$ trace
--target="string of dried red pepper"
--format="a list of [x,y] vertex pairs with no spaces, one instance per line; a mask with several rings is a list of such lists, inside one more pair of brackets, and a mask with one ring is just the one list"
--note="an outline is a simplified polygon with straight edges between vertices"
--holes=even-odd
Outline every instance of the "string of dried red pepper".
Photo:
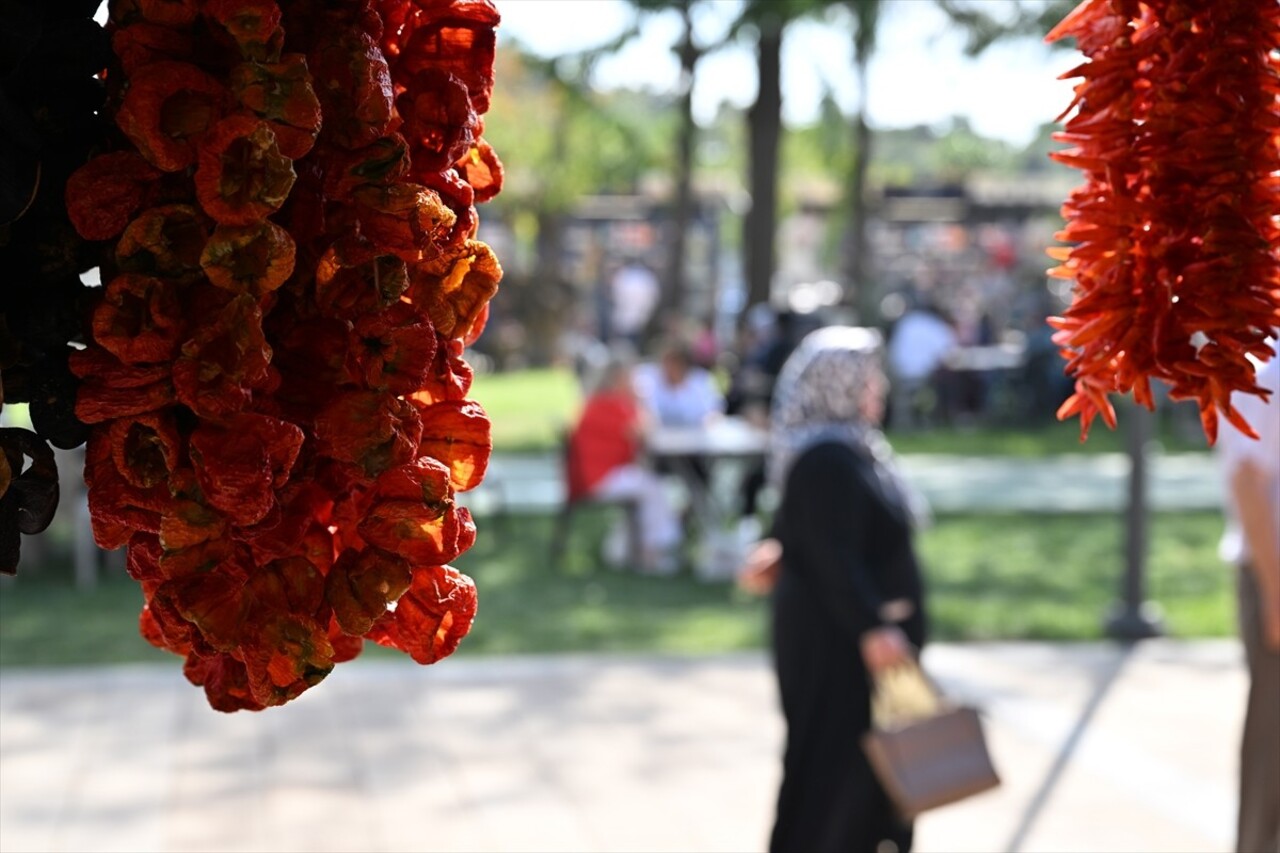
[[1064,130],[1054,137],[1074,146],[1050,156],[1085,173],[1086,181],[1062,206],[1067,225],[1056,237],[1074,246],[1049,250],[1061,263],[1050,275],[1075,280],[1074,300],[1062,317],[1049,318],[1077,389],[1059,411],[1059,418],[1080,415],[1083,438],[1096,414],[1114,428],[1115,414],[1108,395],[1130,393],[1146,408],[1154,407],[1151,378],[1168,383],[1170,398],[1196,400],[1208,441],[1215,441],[1219,414],[1252,435],[1251,428],[1229,403],[1232,391],[1265,395],[1255,384],[1252,357],[1265,361],[1272,352],[1265,342],[1280,318],[1280,4],[1250,0],[1085,0],[1049,34],[1048,41],[1074,36],[1087,61],[1063,76],[1080,79]]
[[186,657],[185,672],[218,710],[260,709],[292,700],[372,639],[429,664],[451,653],[469,629],[477,606],[473,581],[447,565],[475,542],[476,528],[455,495],[480,483],[490,454],[490,423],[479,405],[466,399],[472,378],[462,350],[481,330],[502,270],[486,245],[475,240],[475,205],[501,189],[501,165],[480,136],[493,82],[495,10],[489,0],[113,0],[109,27],[119,63],[108,72],[116,121],[129,144],[89,162],[68,185],[68,209],[84,237],[118,240],[93,319],[94,343],[71,360],[82,383],[76,413],[94,426],[87,448],[86,477],[95,538],[104,548],[128,547],[127,568],[145,592],[141,631],[153,644]]

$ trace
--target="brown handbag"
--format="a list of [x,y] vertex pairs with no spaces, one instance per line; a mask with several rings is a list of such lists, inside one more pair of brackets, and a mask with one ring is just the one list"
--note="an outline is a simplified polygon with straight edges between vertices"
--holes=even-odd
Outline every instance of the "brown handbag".
[[946,705],[914,662],[877,678],[873,700],[873,729],[862,737],[862,746],[875,773],[903,818],[909,821],[924,811],[951,803],[999,786],[1000,782],[991,760],[977,711],[973,707]]

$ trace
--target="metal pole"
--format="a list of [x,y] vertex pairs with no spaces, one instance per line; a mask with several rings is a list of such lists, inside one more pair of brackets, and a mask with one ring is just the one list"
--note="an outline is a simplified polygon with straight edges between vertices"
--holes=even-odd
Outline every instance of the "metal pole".
[[1145,600],[1145,574],[1148,549],[1148,524],[1149,514],[1147,498],[1148,468],[1148,448],[1152,435],[1153,413],[1140,405],[1126,406],[1127,446],[1130,463],[1126,517],[1126,564],[1121,586],[1121,600],[1112,605],[1105,626],[1106,633],[1113,638],[1132,641],[1161,635],[1164,630],[1158,606]]

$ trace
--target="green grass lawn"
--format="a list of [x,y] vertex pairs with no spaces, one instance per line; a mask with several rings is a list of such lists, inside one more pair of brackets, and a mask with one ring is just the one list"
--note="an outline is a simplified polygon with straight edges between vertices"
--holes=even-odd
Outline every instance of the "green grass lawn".
[[569,370],[533,369],[515,372],[483,374],[476,377],[470,394],[487,410],[493,425],[493,441],[495,449],[504,452],[542,452],[554,450],[557,445],[560,433],[575,420],[581,401],[581,397],[577,381]]
[[[649,651],[701,653],[757,648],[765,641],[766,605],[725,583],[704,584],[687,575],[668,578],[644,577],[597,567],[593,557],[609,521],[608,513],[592,513],[580,517],[564,566],[549,563],[550,518],[527,516],[482,521],[479,545],[457,562],[480,586],[480,609],[475,628],[459,650],[461,655],[574,651]],[[921,536],[921,551],[927,570],[934,637],[947,640],[1020,639],[1084,640],[1101,638],[1101,620],[1117,589],[1123,566],[1122,519],[1112,516],[968,515],[943,517]],[[89,594],[71,588],[63,567],[0,582],[0,666],[68,665],[169,659],[143,642],[136,630],[141,594],[131,580],[116,576]],[[1231,573],[1215,557],[1221,522],[1215,513],[1176,513],[1152,518],[1149,593],[1163,608],[1174,636],[1219,636],[1233,631]],[[373,654],[399,657],[395,652],[375,650]]]
[[[471,393],[485,407],[493,421],[493,445],[498,452],[547,452],[555,449],[559,432],[575,419],[582,399],[575,379],[568,370],[542,369],[478,375]],[[1030,428],[986,427],[923,430],[904,433],[890,431],[889,438],[898,454],[943,453],[963,455],[1035,457],[1074,452],[1092,453],[1124,451],[1124,428],[1114,432],[1099,424],[1092,429],[1088,442],[1080,443],[1077,421],[1061,423],[1053,422]],[[1163,417],[1156,436],[1167,451],[1205,450],[1204,438],[1192,430],[1175,428],[1171,417]]]

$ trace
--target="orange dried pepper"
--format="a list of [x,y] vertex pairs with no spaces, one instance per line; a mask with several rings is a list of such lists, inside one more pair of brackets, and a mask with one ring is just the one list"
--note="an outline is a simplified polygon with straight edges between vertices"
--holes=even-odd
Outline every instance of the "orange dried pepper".
[[338,241],[326,251],[317,265],[315,273],[315,294],[318,308],[327,315],[340,318],[381,311],[398,302],[410,285],[406,263],[395,255],[383,254],[368,240],[349,238]]
[[315,416],[314,432],[318,451],[336,460],[357,465],[370,477],[375,477],[388,468],[404,464],[416,457],[421,433],[421,423],[416,409],[410,404],[389,393],[373,390],[341,391]]
[[137,73],[143,66],[162,61],[179,61],[190,56],[194,50],[194,43],[189,32],[157,24],[140,21],[117,29],[111,39],[112,50],[119,60],[125,74],[131,76]]
[[112,460],[121,477],[132,486],[145,490],[165,486],[182,461],[183,442],[174,419],[169,413],[152,412],[135,416],[116,419],[110,423],[107,432]]
[[220,423],[205,422],[192,431],[189,440],[191,462],[206,501],[237,525],[253,525],[264,519],[275,504],[275,491],[287,482],[304,440],[304,433],[294,424],[260,414],[241,412]]
[[502,274],[501,268],[489,247],[482,242],[468,241],[463,248],[463,253],[448,266],[438,263],[424,263],[415,266],[412,271],[409,298],[429,314],[437,330],[446,337],[466,337],[480,318],[481,311],[496,293]]
[[377,314],[367,314],[357,319],[352,330],[352,346],[349,351],[354,361],[354,370],[369,388],[387,390],[394,394],[412,394],[427,380],[435,358],[437,340],[431,323],[408,303],[400,302]]
[[492,447],[490,422],[483,408],[473,401],[442,401],[420,409],[424,433],[420,443],[420,452],[442,462],[449,467],[451,486],[458,491],[467,491],[479,485],[486,472]]
[[332,199],[346,199],[355,188],[368,185],[385,185],[404,177],[410,168],[408,142],[398,133],[378,139],[364,147],[348,151],[337,149],[330,153],[325,165],[324,194]]
[[388,67],[373,37],[366,32],[339,32],[309,53],[308,61],[314,75],[322,84],[316,89],[322,104],[327,137],[335,144],[344,149],[356,149],[371,144],[392,129],[393,115],[393,88]]
[[267,382],[271,351],[263,333],[260,309],[251,297],[241,296],[231,301],[221,312],[199,327],[193,337],[181,345],[179,357],[172,367],[173,386],[177,399],[202,418],[218,419],[241,411],[249,404],[254,390]]
[[333,616],[342,631],[349,635],[359,636],[367,633],[373,625],[387,610],[388,605],[398,600],[409,588],[412,578],[410,564],[399,556],[374,548],[359,552],[349,549],[341,554],[326,577],[325,598],[333,612]]
[[378,186],[361,187],[352,193],[361,234],[375,244],[385,247],[409,262],[439,256],[438,244],[441,238],[455,222],[455,214],[442,203],[438,194],[422,186],[408,183],[400,183],[384,187]]

